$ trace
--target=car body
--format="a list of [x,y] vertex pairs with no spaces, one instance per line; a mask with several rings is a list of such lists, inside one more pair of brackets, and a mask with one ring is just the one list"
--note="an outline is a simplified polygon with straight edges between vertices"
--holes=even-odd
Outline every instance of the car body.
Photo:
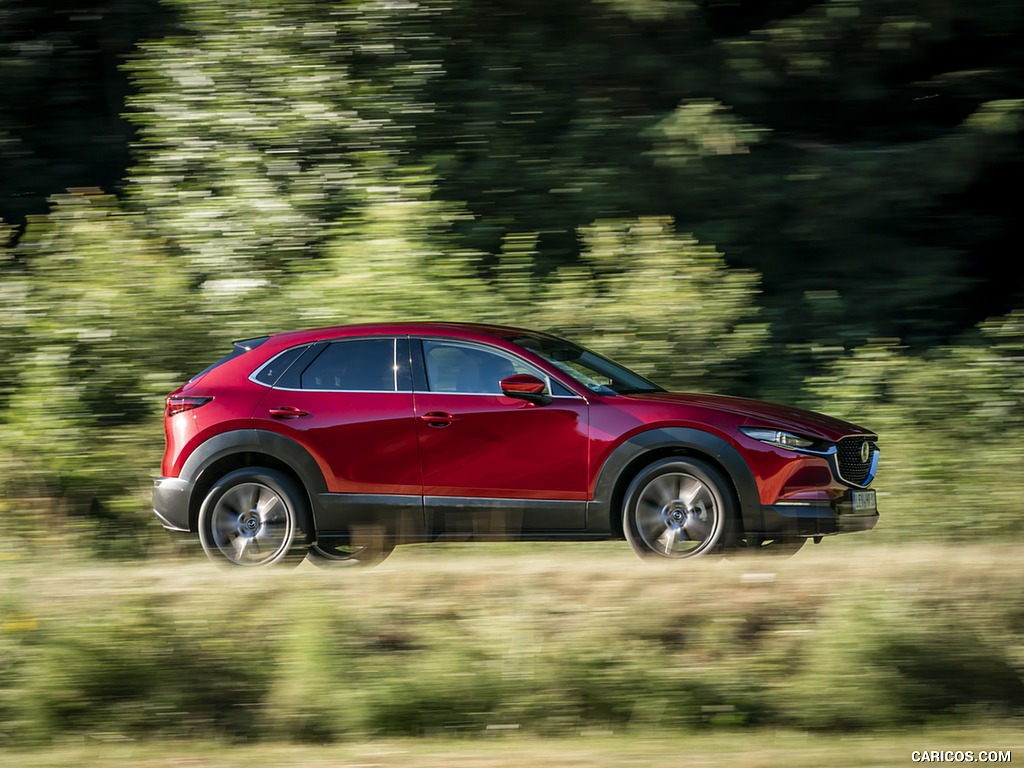
[[821,414],[745,398],[669,392],[597,354],[551,335],[510,327],[446,323],[397,323],[300,330],[236,342],[232,352],[168,396],[165,414],[166,452],[153,491],[154,511],[166,529],[197,533],[213,560],[242,566],[295,562],[308,555],[318,566],[377,562],[398,544],[446,539],[495,538],[574,540],[625,538],[639,555],[685,558],[736,547],[791,551],[808,539],[873,528],[878,517],[873,481],[878,463],[877,435],[865,429]]

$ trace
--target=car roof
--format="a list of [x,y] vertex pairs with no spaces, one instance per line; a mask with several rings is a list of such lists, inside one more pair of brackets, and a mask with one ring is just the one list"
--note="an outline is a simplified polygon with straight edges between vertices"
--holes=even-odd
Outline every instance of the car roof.
[[441,322],[391,322],[330,326],[277,333],[270,336],[274,341],[298,343],[355,336],[374,335],[437,335],[449,337],[470,339],[484,337],[507,339],[526,334],[547,336],[548,334],[526,329],[507,326],[475,323]]

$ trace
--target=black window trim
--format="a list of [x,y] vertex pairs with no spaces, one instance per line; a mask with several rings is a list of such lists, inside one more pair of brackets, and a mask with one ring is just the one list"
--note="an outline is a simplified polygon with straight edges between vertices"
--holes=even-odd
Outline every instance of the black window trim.
[[[430,389],[426,374],[426,363],[423,342],[432,341],[456,345],[462,345],[479,348],[485,351],[496,353],[520,362],[525,366],[537,372],[545,382],[550,398],[562,400],[581,400],[585,403],[589,402],[586,397],[577,393],[559,377],[552,375],[532,361],[515,352],[500,346],[482,341],[448,337],[439,335],[424,335],[411,338],[414,348],[411,352],[414,364],[414,385],[413,394],[426,395],[448,395],[486,397],[502,397],[498,393],[452,392],[437,391]],[[556,382],[571,395],[552,394],[552,381]]]
[[[309,342],[286,348],[274,355],[254,370],[249,376],[249,380],[256,384],[269,388],[286,389],[283,387],[278,387],[277,383],[284,379],[291,371],[298,364],[306,357],[315,344]],[[272,383],[268,383],[259,379],[260,374],[283,356],[296,350],[301,350],[294,360],[288,366],[288,367],[277,376]]]
[[392,341],[393,390],[334,389],[308,388],[298,386],[270,386],[254,379],[260,370],[282,354],[294,348],[288,348],[269,360],[249,377],[254,383],[280,391],[358,394],[407,394],[412,392],[411,376],[402,376],[399,364],[400,350],[407,342],[407,337],[392,335],[369,335],[327,339],[317,342],[307,342],[304,346],[318,350],[308,360],[302,361],[306,354],[300,355],[297,359],[278,380],[279,381],[295,367],[296,363],[303,362],[301,376],[331,344],[359,341]]

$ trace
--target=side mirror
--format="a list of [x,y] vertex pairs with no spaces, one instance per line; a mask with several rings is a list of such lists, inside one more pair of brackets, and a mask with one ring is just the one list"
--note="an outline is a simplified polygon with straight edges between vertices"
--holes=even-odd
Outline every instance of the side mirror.
[[500,387],[503,394],[508,397],[524,400],[539,405],[545,405],[551,402],[551,397],[545,394],[546,383],[531,374],[516,374],[501,380]]

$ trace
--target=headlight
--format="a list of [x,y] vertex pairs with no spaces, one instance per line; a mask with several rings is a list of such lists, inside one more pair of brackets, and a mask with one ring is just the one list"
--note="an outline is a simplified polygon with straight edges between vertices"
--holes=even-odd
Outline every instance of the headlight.
[[747,427],[739,427],[740,431],[749,437],[762,442],[780,447],[794,449],[807,449],[815,445],[815,440],[785,431],[767,428]]

